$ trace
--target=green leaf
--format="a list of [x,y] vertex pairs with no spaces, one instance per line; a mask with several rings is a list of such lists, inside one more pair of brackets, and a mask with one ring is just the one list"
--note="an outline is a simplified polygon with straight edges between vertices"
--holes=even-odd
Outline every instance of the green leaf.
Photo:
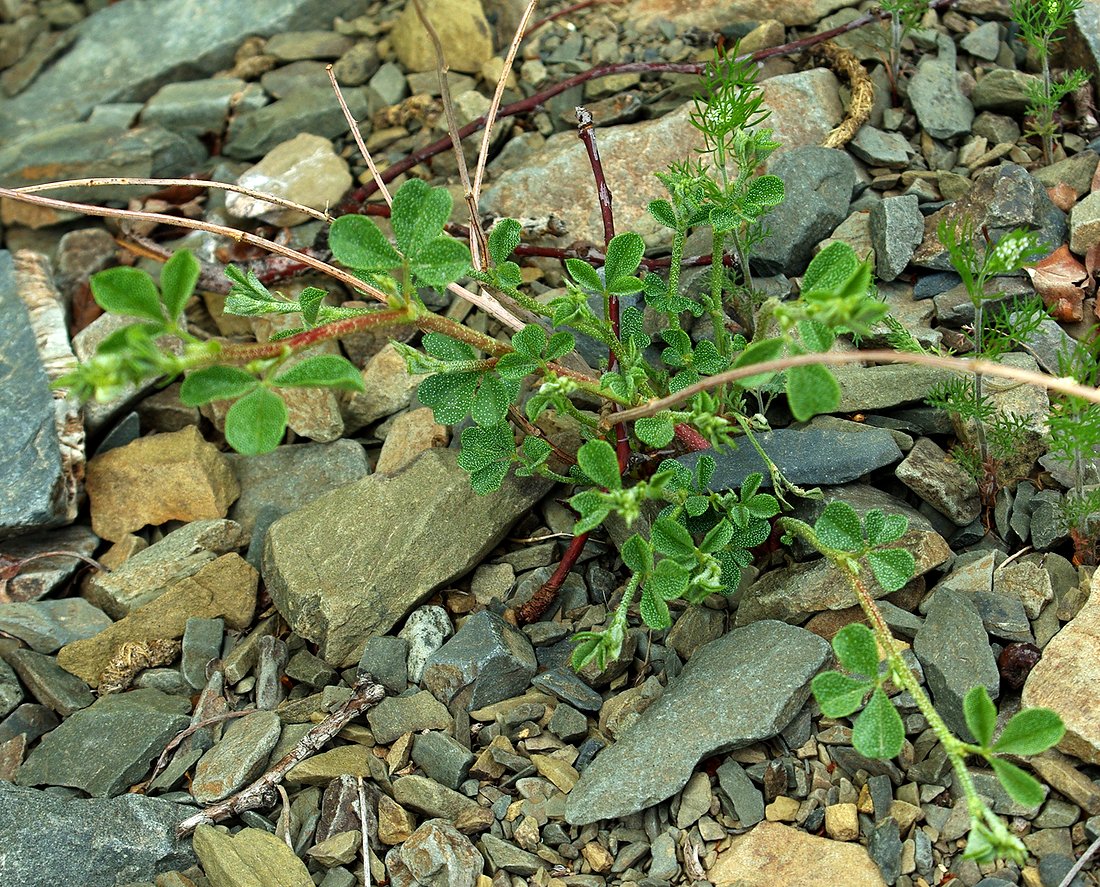
[[407,257],[411,259],[416,256],[431,242],[440,236],[451,212],[453,200],[446,188],[432,188],[424,181],[417,179],[409,179],[402,185],[394,196],[391,208],[391,223],[398,246]]
[[460,372],[456,373],[438,373],[423,380],[418,387],[417,395],[421,403],[432,408],[435,422],[445,425],[454,425],[461,421],[470,413],[481,373],[476,372]]
[[515,456],[515,445],[511,426],[503,423],[490,427],[470,427],[463,430],[461,437],[461,450],[457,460],[459,465],[471,474],[471,487],[479,494],[484,495],[499,489]]
[[544,465],[552,452],[552,447],[547,441],[532,435],[524,438],[519,452],[521,464],[517,469],[516,473],[520,476],[531,476],[536,473],[538,467]]
[[488,249],[494,263],[499,266],[505,262],[521,241],[521,225],[517,220],[509,218],[502,218],[495,223],[488,237]]
[[734,533],[734,527],[729,521],[721,520],[707,533],[698,547],[702,552],[711,554],[726,547]]
[[706,512],[710,506],[710,498],[700,495],[694,496],[689,496],[684,502],[684,508],[689,516],[696,517]]
[[260,384],[254,375],[238,368],[227,366],[213,366],[190,373],[181,384],[179,398],[186,406],[199,406],[217,400],[234,399],[244,395]]
[[92,294],[97,304],[106,312],[143,318],[163,323],[164,319],[157,290],[149,273],[136,268],[120,266],[96,273],[90,279]]
[[777,499],[771,494],[763,493],[755,495],[744,504],[750,514],[754,517],[766,520],[778,514],[780,509]]
[[663,630],[671,627],[671,618],[668,606],[664,598],[654,592],[647,587],[643,591],[639,604],[640,615],[647,626],[654,630]]
[[582,445],[577,454],[577,461],[578,465],[585,475],[597,485],[610,490],[617,490],[622,488],[621,477],[617,458],[614,449],[604,440],[591,440]]
[[1038,754],[1060,742],[1065,732],[1065,727],[1060,717],[1053,711],[1043,708],[1029,708],[1019,712],[1009,721],[1001,735],[992,748],[996,752],[1005,754],[1026,755]]
[[802,284],[802,296],[815,295],[830,296],[842,292],[853,277],[858,273],[860,262],[851,246],[841,241],[835,241],[820,252],[811,261],[803,277]]
[[639,534],[635,533],[624,541],[620,549],[620,555],[624,563],[632,572],[640,574],[644,577],[652,572],[654,562],[652,546]]
[[539,367],[537,362],[518,353],[514,352],[503,355],[498,359],[495,369],[497,374],[504,379],[521,381],[529,375],[536,373]]
[[474,349],[469,345],[447,336],[443,334],[431,332],[424,335],[422,342],[425,351],[432,356],[451,362],[458,361],[473,360],[476,356]]
[[989,762],[1002,786],[1012,799],[1018,803],[1027,807],[1037,807],[1044,801],[1045,797],[1042,785],[1036,779],[1019,767],[1001,758],[990,758]]
[[304,289],[300,294],[298,300],[301,306],[303,319],[308,325],[312,326],[316,324],[319,311],[323,300],[327,294],[325,290],[312,286]]
[[672,600],[682,597],[688,587],[690,580],[690,571],[672,558],[666,557],[657,563],[646,584],[646,589],[666,600]]
[[410,270],[420,284],[438,289],[443,289],[469,273],[471,260],[468,246],[454,238],[447,236],[440,236],[428,242],[418,250],[411,262]]
[[184,249],[176,252],[165,264],[161,272],[161,298],[169,320],[174,322],[178,320],[194,290],[200,275],[200,265],[189,250]]
[[862,703],[865,696],[872,686],[870,682],[856,679],[836,671],[826,671],[815,676],[811,684],[811,689],[825,716],[833,718],[846,717],[854,712]]
[[745,193],[745,201],[760,208],[777,206],[785,199],[785,190],[783,181],[779,177],[772,175],[766,175],[755,179],[751,182]]
[[546,361],[554,361],[571,352],[575,347],[575,339],[571,333],[563,331],[552,333],[546,346],[545,357]]
[[896,514],[890,514],[885,516],[883,527],[874,543],[878,545],[887,544],[898,540],[904,535],[908,528],[908,519],[904,516]]
[[266,387],[258,387],[235,402],[228,410],[225,417],[225,440],[238,452],[244,455],[257,455],[273,451],[282,441],[285,434],[288,417],[286,405],[281,397]]
[[576,494],[569,499],[570,504],[581,516],[574,526],[574,534],[578,535],[589,532],[599,526],[610,513],[611,507],[604,496],[594,490],[587,490]]
[[369,272],[387,271],[402,265],[402,257],[389,242],[376,223],[364,215],[348,214],[335,219],[329,229],[329,247],[337,261],[347,267]]
[[716,469],[716,460],[711,455],[702,455],[698,460],[696,465],[694,481],[697,489],[701,491],[706,490]]
[[880,544],[880,534],[882,533],[885,523],[885,518],[883,512],[878,509],[871,509],[864,516],[864,530],[869,544],[874,545]]
[[[623,277],[632,277],[639,266],[645,250],[645,245],[642,237],[633,232],[625,232],[612,238],[608,245],[604,267],[605,279],[609,286]],[[641,288],[640,281],[636,289]]]
[[650,447],[659,448],[665,446],[673,439],[675,433],[673,420],[663,417],[644,417],[635,422],[634,431],[640,441]]
[[797,325],[802,343],[810,352],[827,352],[834,342],[836,337],[834,332],[823,324],[814,320],[800,320]]
[[902,751],[905,735],[904,726],[899,714],[882,689],[875,688],[867,705],[857,718],[853,726],[852,739],[853,745],[858,752],[866,757],[876,759],[890,759],[895,757]]
[[526,357],[537,360],[541,358],[547,342],[547,333],[539,324],[528,324],[512,336],[511,345],[516,352]]
[[358,369],[349,361],[341,356],[328,354],[309,357],[302,360],[273,379],[273,384],[280,387],[322,387],[358,391],[364,391],[365,387]]
[[850,672],[860,674],[869,679],[874,680],[878,674],[879,658],[878,649],[873,632],[866,626],[859,623],[852,623],[843,627],[834,638],[832,644],[840,663]]
[[678,223],[675,211],[669,201],[662,199],[658,199],[650,202],[647,208],[651,216],[660,224],[666,227],[674,230],[678,230]]
[[572,653],[570,659],[573,669],[578,672],[582,669],[591,661],[596,660],[598,668],[602,670],[606,663],[608,656],[608,651],[604,635],[596,632],[581,632],[574,635],[572,639],[577,644]]
[[828,504],[814,525],[815,532],[826,546],[851,552],[859,552],[863,547],[862,525],[858,515],[850,505],[842,501],[835,501]]
[[731,231],[736,227],[739,221],[739,216],[729,208],[715,206],[711,208],[709,215],[709,223],[716,233],[725,233]]
[[914,557],[911,552],[906,549],[873,550],[866,555],[873,573],[880,586],[889,593],[900,590],[913,578],[916,566]]
[[991,742],[996,724],[997,712],[985,686],[979,684],[974,687],[966,694],[963,704],[963,711],[965,720],[978,745],[988,748]]
[[699,372],[706,375],[715,375],[726,370],[729,364],[728,359],[722,356],[713,341],[709,339],[703,339],[695,346],[693,357],[693,366]]
[[689,531],[681,524],[670,517],[658,517],[651,528],[651,541],[657,551],[672,557],[683,559],[694,556],[695,545]]
[[819,413],[829,413],[836,409],[840,401],[840,387],[832,373],[822,364],[792,367],[787,371],[786,386],[789,407],[793,416],[800,421],[804,421]]
[[480,385],[473,400],[470,413],[475,423],[482,426],[494,426],[505,421],[509,408],[517,399],[520,391],[520,382],[513,380],[503,379],[494,372],[485,372],[480,374]]
[[592,266],[580,259],[572,258],[567,258],[565,262],[568,273],[578,286],[594,292],[603,292],[604,284],[596,270]]
[[[780,338],[771,338],[750,344],[743,350],[733,364],[733,368],[737,368],[770,361],[780,358],[784,347],[784,341]],[[746,388],[753,388],[764,384],[774,376],[774,372],[768,372],[739,379],[737,384]]]

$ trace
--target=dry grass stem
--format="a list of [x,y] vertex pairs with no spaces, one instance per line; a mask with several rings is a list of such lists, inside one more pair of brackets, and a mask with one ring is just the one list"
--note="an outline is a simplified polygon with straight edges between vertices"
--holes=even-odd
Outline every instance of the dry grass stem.
[[355,120],[343,96],[334,73],[333,67],[330,63],[325,67],[331,84],[357,146],[366,163],[371,174],[387,205],[392,206],[392,197],[382,176],[365,144],[358,124]]

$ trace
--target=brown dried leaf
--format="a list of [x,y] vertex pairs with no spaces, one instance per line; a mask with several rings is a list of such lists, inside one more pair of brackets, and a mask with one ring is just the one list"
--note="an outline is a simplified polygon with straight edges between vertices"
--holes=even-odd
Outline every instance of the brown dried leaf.
[[1036,290],[1058,321],[1079,321],[1083,318],[1082,303],[1085,296],[1083,285],[1089,276],[1086,268],[1071,254],[1067,245],[1063,244],[1049,256],[1033,266],[1026,269]]
[[122,691],[128,688],[143,669],[170,664],[180,654],[181,642],[173,639],[156,639],[143,642],[125,642],[120,646],[99,678],[98,691],[100,696]]

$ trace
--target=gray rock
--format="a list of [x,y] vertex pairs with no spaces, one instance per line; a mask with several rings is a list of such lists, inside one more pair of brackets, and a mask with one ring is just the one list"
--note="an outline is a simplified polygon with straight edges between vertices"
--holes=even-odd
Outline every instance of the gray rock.
[[110,797],[124,792],[147,773],[151,763],[171,738],[188,726],[190,705],[188,700],[147,689],[136,689],[126,693],[102,697],[90,706],[75,713],[43,739],[24,762],[16,780],[19,785],[62,785],[81,789],[94,797]]
[[1038,85],[1041,78],[1021,71],[1005,68],[995,67],[978,81],[971,94],[971,100],[975,109],[979,111],[990,111],[1010,115],[1021,115],[1025,113],[1030,103],[1029,94],[1029,85]]
[[352,47],[352,40],[348,37],[329,30],[307,30],[295,31],[276,33],[265,45],[265,53],[272,55],[282,61],[294,61],[304,59],[336,60]]
[[246,112],[262,106],[266,101],[262,91],[254,84],[249,85],[240,79],[224,77],[211,79],[169,83],[156,92],[145,105],[141,117],[142,123],[159,125],[171,131],[197,136],[206,133],[222,133],[234,96],[240,96],[234,108],[239,112]]
[[[790,482],[801,485],[834,485],[856,480],[876,469],[900,460],[903,455],[890,433],[886,430],[867,427],[854,437],[852,433],[813,428],[795,429],[788,428],[756,434],[757,441]],[[716,458],[717,466],[709,488],[717,491],[739,488],[749,473],[758,472],[763,474],[763,487],[771,487],[771,480],[767,467],[754,448],[746,443],[730,453],[706,453]],[[701,454],[695,453],[678,457],[682,464],[693,469]]]
[[25,743],[29,745],[42,736],[57,727],[60,722],[57,716],[46,706],[30,703],[24,703],[16,707],[0,724],[0,743],[4,743],[18,735],[25,736]]
[[429,729],[453,731],[453,720],[444,705],[427,691],[421,691],[414,694],[397,697],[388,697],[369,711],[367,719],[376,741],[386,746],[404,734]]
[[967,596],[948,590],[940,590],[935,593],[924,624],[914,638],[913,649],[923,667],[936,708],[951,729],[967,741],[974,741],[963,716],[962,701],[968,691],[978,685],[984,685],[993,700],[999,696],[1000,678],[995,659],[977,608]]
[[[63,637],[66,631],[88,630],[100,618],[80,599],[45,601],[39,604],[32,604],[59,588],[85,566],[84,562],[72,556],[39,557],[26,562],[18,574],[7,581],[7,593],[12,602],[28,602],[14,609],[10,606],[0,608],[0,629],[15,634],[40,652],[53,652],[34,646],[51,642],[46,637]],[[9,558],[19,560],[53,551],[75,552],[86,557],[93,557],[100,540],[87,526],[75,525],[55,530],[10,538],[4,542],[4,554]],[[22,635],[2,627],[5,619],[14,627],[21,625],[37,639],[32,641]]]
[[888,409],[902,404],[923,401],[937,384],[952,378],[951,372],[934,368],[896,364],[862,367],[841,366],[833,368],[833,373],[841,388],[841,400],[837,408],[838,413]]
[[411,756],[414,762],[423,769],[429,778],[453,790],[457,790],[465,780],[471,766],[475,760],[475,755],[449,735],[438,731],[430,731],[415,736],[411,752]]
[[879,869],[885,882],[889,885],[895,884],[900,874],[902,845],[897,821],[892,818],[888,818],[878,824],[872,833],[868,845],[868,853]]
[[482,851],[491,866],[495,869],[500,870],[523,877],[529,877],[533,875],[540,869],[546,868],[547,864],[536,855],[523,850],[509,842],[504,841],[490,833],[485,833],[481,838],[479,843]]
[[408,642],[401,638],[386,636],[379,636],[368,639],[361,655],[357,668],[359,673],[369,673],[391,693],[396,694],[402,693],[408,686],[408,670],[407,666]]
[[450,823],[441,819],[432,819],[424,822],[401,846],[387,853],[386,864],[393,885],[415,885],[419,887],[475,887],[484,865],[484,859],[466,836],[461,833]]
[[914,195],[883,199],[870,210],[870,230],[876,258],[876,271],[879,278],[885,281],[893,281],[905,270],[915,250],[923,240],[924,228],[923,216],[920,211],[918,198]]
[[466,573],[494,547],[514,523],[532,507],[548,487],[541,481],[507,479],[499,492],[486,496],[472,495],[467,474],[457,466],[455,451],[434,449],[424,453],[394,477],[370,476],[327,494],[276,521],[269,530],[264,552],[264,578],[278,609],[300,635],[320,644],[319,655],[332,665],[343,666],[357,662],[366,638],[387,632],[435,589]]
[[284,671],[285,675],[295,681],[300,682],[319,689],[338,681],[338,674],[322,660],[303,648],[292,655]]
[[809,681],[830,655],[827,642],[809,632],[782,623],[766,621],[735,630],[700,650],[658,700],[648,707],[620,739],[586,768],[567,799],[566,820],[575,825],[631,814],[671,797],[686,784],[697,762],[704,756],[741,747],[774,735],[785,727],[809,696]]
[[152,880],[158,873],[185,869],[195,862],[189,841],[175,838],[175,828],[193,809],[159,799],[131,793],[110,800],[69,798],[0,781],[0,846],[19,851],[0,853],[0,882],[12,885],[80,884],[89,887],[114,887],[118,884]]
[[423,685],[447,705],[465,688],[473,687],[467,710],[475,710],[523,692],[538,669],[533,648],[524,634],[490,611],[484,610],[469,617],[455,636],[429,657],[424,668]]
[[571,668],[561,668],[544,672],[534,677],[531,682],[533,686],[551,694],[582,711],[591,712],[599,711],[603,703],[603,697],[581,680]]
[[196,617],[187,618],[183,636],[180,668],[183,677],[193,689],[200,689],[207,683],[206,668],[209,661],[220,656],[224,631],[224,620],[220,618],[207,619]]
[[571,743],[583,739],[587,734],[588,725],[586,716],[565,702],[556,706],[548,724],[548,729],[564,742]]
[[412,775],[399,777],[392,783],[394,799],[402,806],[428,816],[439,817],[453,821],[461,815],[482,810],[476,802],[425,777]]
[[380,98],[384,105],[395,105],[408,94],[408,85],[404,74],[399,66],[391,61],[380,66],[370,79],[369,86]]
[[56,658],[25,649],[15,649],[4,653],[4,657],[18,675],[24,685],[38,701],[47,706],[65,718],[93,703],[94,698],[87,684],[74,675],[61,668],[57,663]]
[[716,771],[720,790],[732,807],[732,813],[740,821],[742,828],[748,828],[763,820],[765,813],[763,794],[753,783],[739,762],[727,760]]
[[258,651],[258,660],[256,670],[255,696],[257,708],[265,710],[274,710],[287,694],[281,680],[289,657],[287,643],[280,638],[268,636],[260,639]]
[[0,451],[6,453],[0,475],[0,539],[68,522],[65,472],[56,429],[54,400],[49,388],[49,382],[38,353],[35,332],[20,296],[11,253],[0,249],[0,326],[5,332],[0,350],[0,389],[5,393],[0,408]]
[[[347,131],[347,123],[330,87],[318,85],[299,87],[277,101],[234,118],[230,125],[223,155],[237,159],[250,159],[259,158],[280,144],[304,132],[330,139],[341,135]],[[370,116],[376,109],[363,87],[343,90],[344,96],[355,119],[359,120]]]
[[788,151],[776,157],[768,166],[768,172],[783,179],[787,198],[765,218],[773,234],[754,250],[750,261],[755,272],[766,275],[780,274],[797,275],[804,271],[813,255],[813,249],[846,218],[856,180],[854,163],[846,152],[829,148],[805,147]]
[[1056,547],[1069,536],[1062,513],[1062,502],[1064,497],[1060,491],[1048,489],[1037,492],[1031,501],[1031,515],[1029,529],[1033,547],[1039,551],[1048,551]]
[[334,65],[334,73],[339,83],[343,86],[359,86],[363,84],[376,73],[380,66],[380,60],[375,42],[370,40],[364,40],[357,43],[343,55]]
[[883,131],[865,123],[855,135],[849,143],[848,147],[857,157],[874,166],[903,168],[907,166],[912,149],[905,137],[899,133]]
[[[0,607],[0,631],[23,641],[34,651],[45,654],[53,653],[66,644],[73,641],[93,636],[110,625],[112,621],[103,612],[82,598],[66,598],[64,599],[7,603]],[[5,547],[5,553],[11,551],[10,547]]]
[[959,87],[956,69],[956,50],[949,37],[943,36],[938,41],[939,57],[924,56],[921,60],[916,71],[909,80],[909,98],[923,130],[935,139],[947,139],[969,132],[974,116],[974,108]]
[[972,596],[987,633],[1004,640],[1018,642],[1034,642],[1031,626],[1021,600],[1006,595],[989,592],[978,592]]
[[263,771],[269,755],[279,739],[282,727],[279,716],[273,711],[256,711],[230,722],[222,738],[197,763],[191,786],[191,795],[201,804],[206,805],[223,799],[258,777]]
[[1081,201],[1073,208],[1070,218],[1070,249],[1079,254],[1083,254],[1094,244],[1100,241],[1100,198],[1095,194],[1089,194],[1085,199]]
[[995,571],[993,579],[993,592],[1020,601],[1029,619],[1037,619],[1044,608],[1054,597],[1050,573],[1040,564],[1033,561],[1019,561],[1005,565]]
[[676,854],[676,843],[669,834],[664,833],[656,837],[650,847],[651,861],[648,873],[650,878],[672,882],[680,872],[680,868]]
[[920,438],[895,471],[897,478],[921,498],[959,526],[966,526],[978,516],[981,510],[977,486],[973,478],[952,461],[944,451],[928,438]]
[[14,670],[4,660],[0,659],[0,718],[6,718],[25,698],[23,689]]
[[416,684],[421,682],[425,666],[431,656],[443,646],[446,640],[453,632],[453,627],[446,611],[438,605],[421,606],[412,612],[398,636],[408,643],[407,671],[410,682]]
[[1014,144],[1019,138],[1021,133],[1019,124],[1011,117],[986,111],[982,111],[975,119],[972,128],[973,135],[986,138],[988,143],[992,145],[1005,144]]
[[[110,102],[143,101],[168,81],[203,78],[232,65],[234,54],[247,35],[265,36],[308,26],[326,18],[344,14],[358,5],[348,0],[243,0],[226,9],[215,0],[170,0],[160,3],[125,0],[102,8],[75,28],[77,41],[68,52],[40,74],[33,84],[14,99],[8,100],[0,114],[0,142],[65,122],[84,119],[95,106]],[[103,47],[111,47],[106,61]]]
[[960,48],[971,55],[991,62],[996,59],[1000,50],[1000,35],[998,22],[990,21],[980,25],[960,40]]
[[1066,184],[1073,188],[1079,198],[1089,193],[1093,177],[1100,162],[1100,156],[1096,149],[1082,151],[1067,158],[1036,170],[1033,176],[1044,185],[1050,187],[1060,184]]

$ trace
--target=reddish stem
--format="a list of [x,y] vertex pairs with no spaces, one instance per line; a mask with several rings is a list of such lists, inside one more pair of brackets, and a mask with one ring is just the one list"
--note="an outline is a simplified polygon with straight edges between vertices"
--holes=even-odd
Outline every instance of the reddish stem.
[[565,579],[576,563],[585,546],[590,533],[583,533],[573,537],[554,573],[535,593],[530,600],[519,608],[516,612],[517,623],[521,626],[539,620],[553,602]]

